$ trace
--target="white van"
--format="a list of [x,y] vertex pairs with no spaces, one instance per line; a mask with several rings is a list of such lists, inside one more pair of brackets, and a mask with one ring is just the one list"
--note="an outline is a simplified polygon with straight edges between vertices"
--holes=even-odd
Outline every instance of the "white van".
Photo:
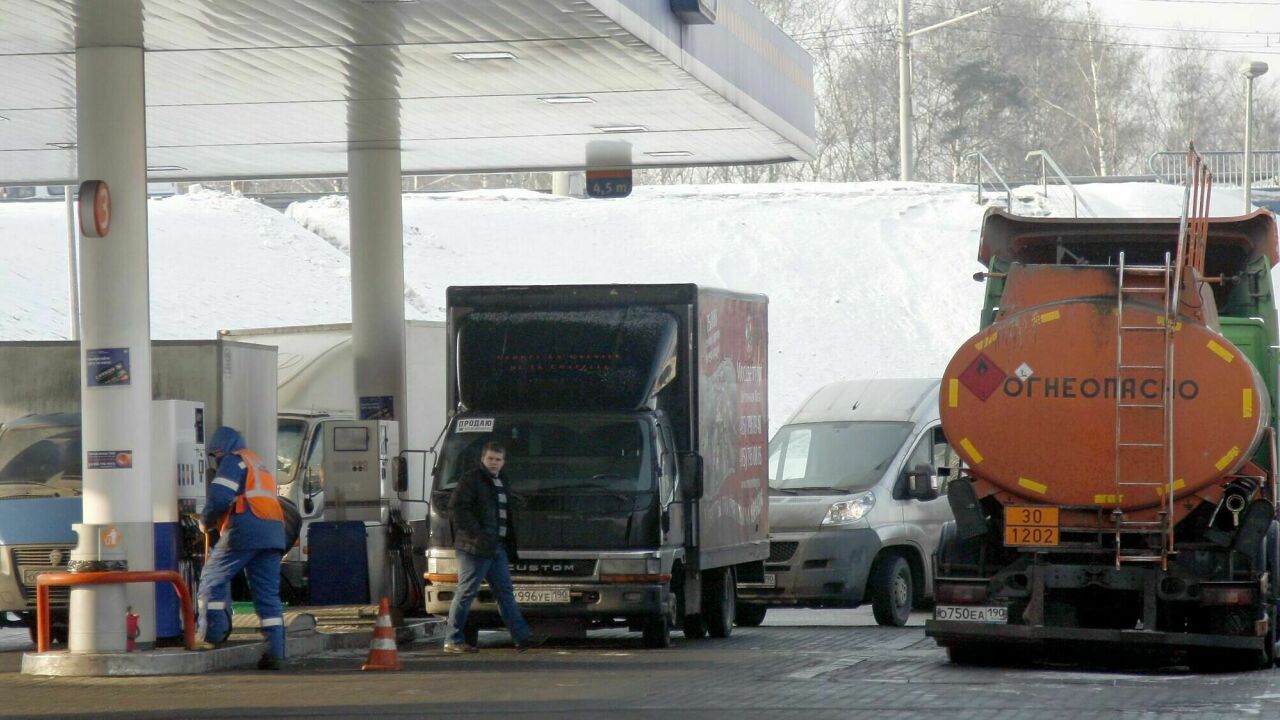
[[961,462],[944,437],[939,421],[939,379],[875,379],[832,383],[815,392],[774,436],[770,444],[770,551],[763,583],[738,583],[737,624],[758,626],[770,606],[811,607],[856,607],[870,600],[878,624],[902,626],[912,609],[932,597],[931,563],[943,524],[953,518],[944,490],[947,477],[958,476]]

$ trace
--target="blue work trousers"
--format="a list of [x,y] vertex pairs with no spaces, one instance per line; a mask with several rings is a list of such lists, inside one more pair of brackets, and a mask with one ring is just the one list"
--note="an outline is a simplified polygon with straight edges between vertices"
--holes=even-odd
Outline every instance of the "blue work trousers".
[[491,558],[474,555],[461,550],[456,551],[458,570],[458,582],[450,608],[446,629],[446,642],[460,645],[465,643],[464,631],[472,602],[478,594],[483,581],[487,581],[491,592],[496,600],[501,617],[516,644],[526,642],[532,638],[532,633],[515,600],[507,556],[500,544],[496,556]]
[[200,577],[198,595],[201,626],[205,628],[205,639],[216,644],[225,641],[231,630],[230,582],[242,569],[247,571],[253,603],[260,620],[263,634],[268,643],[268,653],[281,660],[285,657],[285,635],[279,591],[280,568],[282,551],[277,549],[225,549],[220,542],[209,555]]

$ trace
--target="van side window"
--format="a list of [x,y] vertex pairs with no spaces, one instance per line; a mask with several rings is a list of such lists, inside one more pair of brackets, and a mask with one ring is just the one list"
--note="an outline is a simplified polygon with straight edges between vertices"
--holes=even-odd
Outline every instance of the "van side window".
[[960,457],[949,444],[941,426],[933,428],[933,466],[940,468],[944,467],[952,469],[950,476],[940,489],[941,493],[946,494],[946,482],[959,478],[961,469],[964,465]]
[[948,443],[941,426],[936,426],[923,436],[912,451],[904,466],[904,479],[895,490],[895,497],[906,498],[905,473],[924,471],[934,474],[937,468],[951,468],[951,475],[938,490],[944,496],[946,492],[946,482],[959,476],[961,460]]

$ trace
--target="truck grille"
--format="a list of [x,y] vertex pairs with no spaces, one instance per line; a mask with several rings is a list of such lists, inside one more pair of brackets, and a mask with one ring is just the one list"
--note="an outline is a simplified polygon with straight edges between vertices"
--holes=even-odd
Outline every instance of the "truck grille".
[[785,562],[791,559],[798,547],[799,542],[781,542],[771,541],[770,544],[769,556],[766,562],[772,563]]
[[509,565],[509,571],[512,576],[533,577],[590,577],[595,573],[596,559],[551,560],[541,559],[513,560]]
[[[35,608],[36,594],[34,584],[28,585],[24,580],[24,576],[33,570],[65,570],[73,545],[46,544],[44,545],[24,545],[11,549],[12,566],[16,569],[16,580],[28,608]],[[50,599],[52,607],[64,607],[68,604],[70,587],[50,587]]]

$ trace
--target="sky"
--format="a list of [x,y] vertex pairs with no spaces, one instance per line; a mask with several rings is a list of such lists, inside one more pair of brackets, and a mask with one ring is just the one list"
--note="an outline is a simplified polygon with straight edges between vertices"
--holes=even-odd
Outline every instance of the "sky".
[[[1092,0],[1092,4],[1104,17],[1107,22],[1124,27],[1116,27],[1133,42],[1160,45],[1183,45],[1177,29],[1198,32],[1225,56],[1244,62],[1258,59],[1273,65],[1280,64],[1280,0]],[[1083,7],[1090,0],[1071,0]]]
[[[1178,27],[1190,29],[1225,31],[1245,31],[1263,34],[1227,36],[1222,38],[1222,44],[1245,45],[1256,48],[1267,48],[1265,32],[1269,32],[1271,51],[1280,53],[1280,0],[1094,0],[1093,5],[1112,22],[1147,27]],[[1077,4],[1084,5],[1086,0],[1074,0]],[[1143,35],[1154,34],[1154,31],[1143,31]]]

